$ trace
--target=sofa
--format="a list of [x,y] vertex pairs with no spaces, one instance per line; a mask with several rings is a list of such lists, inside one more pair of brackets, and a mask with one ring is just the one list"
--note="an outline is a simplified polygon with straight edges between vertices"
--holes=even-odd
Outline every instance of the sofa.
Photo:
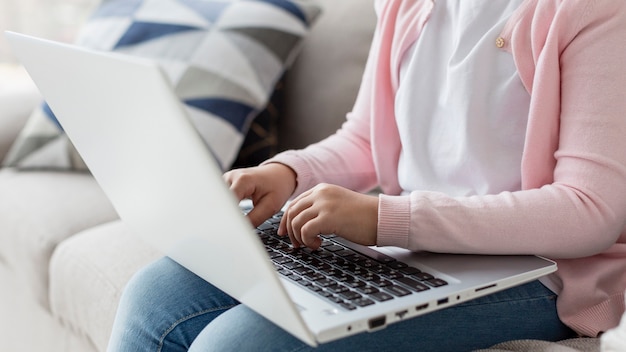
[[[127,281],[138,269],[162,255],[138,239],[126,228],[93,178],[86,172],[50,170],[28,170],[6,167],[0,170],[0,342],[3,351],[105,351],[118,300]],[[321,0],[323,13],[312,27],[296,60],[280,81],[281,93],[276,130],[277,150],[302,147],[332,133],[341,125],[355,98],[372,36],[375,16],[371,5],[366,5],[360,0]],[[32,112],[43,99],[23,69],[0,69],[0,161],[4,158]]]
[[[163,255],[136,237],[123,223],[89,172],[50,170],[28,170],[6,167],[0,170],[0,304],[0,339],[3,351],[105,351],[118,301],[127,281],[138,269]],[[298,56],[281,80],[281,98],[277,106],[276,151],[303,147],[332,133],[340,126],[355,98],[372,37],[375,17],[371,3],[360,0],[320,0],[324,11],[309,33]],[[43,100],[23,69],[0,69],[0,162],[5,156],[34,109]],[[589,350],[598,350],[598,339],[585,339],[585,346],[591,346]]]

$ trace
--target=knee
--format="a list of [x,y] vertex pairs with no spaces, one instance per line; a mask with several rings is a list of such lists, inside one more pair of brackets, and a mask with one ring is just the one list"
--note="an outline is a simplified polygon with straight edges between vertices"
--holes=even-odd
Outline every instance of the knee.
[[189,351],[221,351],[225,350],[242,351],[267,351],[271,350],[280,351],[287,351],[304,350],[308,346],[276,325],[244,305],[239,305],[228,310],[215,319],[203,329],[193,343]]
[[144,310],[140,307],[148,307],[153,310],[157,307],[162,306],[168,297],[172,297],[171,291],[175,292],[179,290],[184,279],[187,276],[193,275],[168,257],[164,257],[153,262],[144,267],[134,274],[126,285],[123,292],[120,302],[120,307],[131,311],[135,314],[139,314]]

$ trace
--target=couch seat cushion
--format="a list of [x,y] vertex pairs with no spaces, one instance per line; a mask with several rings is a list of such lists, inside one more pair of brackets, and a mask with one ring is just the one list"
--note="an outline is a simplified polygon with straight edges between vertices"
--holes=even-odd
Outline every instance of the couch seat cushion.
[[48,282],[49,260],[57,245],[70,236],[82,230],[118,218],[108,200],[92,177],[85,174],[53,172],[19,172],[9,169],[1,169],[0,174],[0,245],[0,260],[21,278],[44,307],[48,308]]
[[53,315],[79,334],[87,337],[99,351],[105,351],[120,296],[126,283],[137,270],[149,262],[161,257],[161,254],[132,234],[122,222],[118,220],[89,229],[78,234],[60,244],[52,257],[50,267],[50,302]]

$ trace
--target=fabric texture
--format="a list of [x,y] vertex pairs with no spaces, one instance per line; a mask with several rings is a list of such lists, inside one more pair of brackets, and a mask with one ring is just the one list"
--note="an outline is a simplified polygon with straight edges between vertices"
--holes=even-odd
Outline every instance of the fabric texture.
[[[164,70],[202,138],[223,169],[228,169],[235,160],[251,124],[257,115],[264,110],[278,80],[293,61],[299,50],[301,42],[322,10],[311,0],[104,0],[79,34],[75,44],[97,50],[112,51],[156,60]],[[5,165],[23,168],[45,168],[85,170],[86,167],[72,146],[49,107],[44,103],[32,115],[8,156]]]
[[57,245],[76,233],[98,224],[116,219],[117,214],[105,195],[92,177],[88,174],[75,172],[22,172],[9,168],[0,170],[0,214],[11,214],[0,216],[0,257],[3,263],[12,268],[23,281],[34,301],[45,308],[49,308],[49,294],[48,289],[50,269],[50,259]]
[[98,351],[105,351],[109,338],[118,302],[126,283],[135,272],[148,263],[162,256],[160,252],[140,239],[119,219],[83,231],[60,243],[50,259],[49,271],[50,278],[49,291],[50,309],[56,318],[63,322],[65,326],[85,336],[96,346]]
[[[600,0],[580,2],[526,1],[513,15],[498,38],[494,38],[494,51],[501,50],[512,54],[525,87],[532,96],[522,163],[522,191],[470,197],[451,197],[438,192],[416,191],[406,196],[399,196],[402,190],[398,183],[397,164],[401,147],[392,106],[398,85],[397,69],[403,53],[416,40],[428,19],[432,8],[432,1],[379,0],[375,3],[380,17],[362,87],[354,107],[342,129],[331,137],[302,151],[281,153],[274,161],[290,165],[298,175],[297,194],[323,181],[363,192],[377,185],[387,194],[379,197],[378,244],[441,252],[508,254],[538,254],[557,259],[559,271],[550,277],[559,294],[558,306],[561,319],[582,335],[593,336],[617,325],[624,308],[624,289],[626,282],[624,211],[626,204],[626,156],[622,151],[626,129],[624,89],[626,85],[626,72],[623,68],[626,46],[622,35],[626,29],[626,3]],[[403,30],[411,35],[402,36],[396,32]]]
[[508,351],[529,352],[529,351],[536,352],[600,352],[600,338],[573,338],[556,342],[552,342],[540,340],[513,340],[498,344],[488,349],[475,350],[474,352],[504,352]]
[[601,343],[601,348],[602,352],[621,352],[626,351],[626,311],[622,316],[620,324],[616,327],[603,334],[600,339]]

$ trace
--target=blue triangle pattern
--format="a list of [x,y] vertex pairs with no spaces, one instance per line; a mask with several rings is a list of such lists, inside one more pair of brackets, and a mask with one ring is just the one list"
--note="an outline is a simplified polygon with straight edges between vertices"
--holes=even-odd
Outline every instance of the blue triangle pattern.
[[309,25],[305,14],[301,10],[298,6],[296,6],[293,2],[285,0],[253,0],[255,1],[268,3],[280,8],[290,13],[299,19],[308,26]]
[[143,22],[134,22],[127,30],[117,43],[114,48],[115,49],[125,46],[129,46],[172,34],[193,30],[198,30],[198,27],[174,24]]
[[53,122],[59,129],[59,130],[63,131],[63,129],[55,115],[49,106],[46,102],[43,102],[41,108],[43,112],[51,122]]
[[222,13],[227,7],[231,6],[231,4],[227,2],[210,2],[199,0],[179,0],[180,3],[188,7],[207,20],[212,23],[216,21],[220,17]]
[[253,107],[237,102],[230,100],[215,98],[202,98],[196,99],[185,100],[184,103],[190,106],[203,110],[220,117],[235,127],[239,132],[243,131],[252,112],[256,111]]
[[138,8],[143,4],[143,0],[104,0],[98,8],[92,15],[91,18],[114,17],[124,17],[129,16],[135,13]]

